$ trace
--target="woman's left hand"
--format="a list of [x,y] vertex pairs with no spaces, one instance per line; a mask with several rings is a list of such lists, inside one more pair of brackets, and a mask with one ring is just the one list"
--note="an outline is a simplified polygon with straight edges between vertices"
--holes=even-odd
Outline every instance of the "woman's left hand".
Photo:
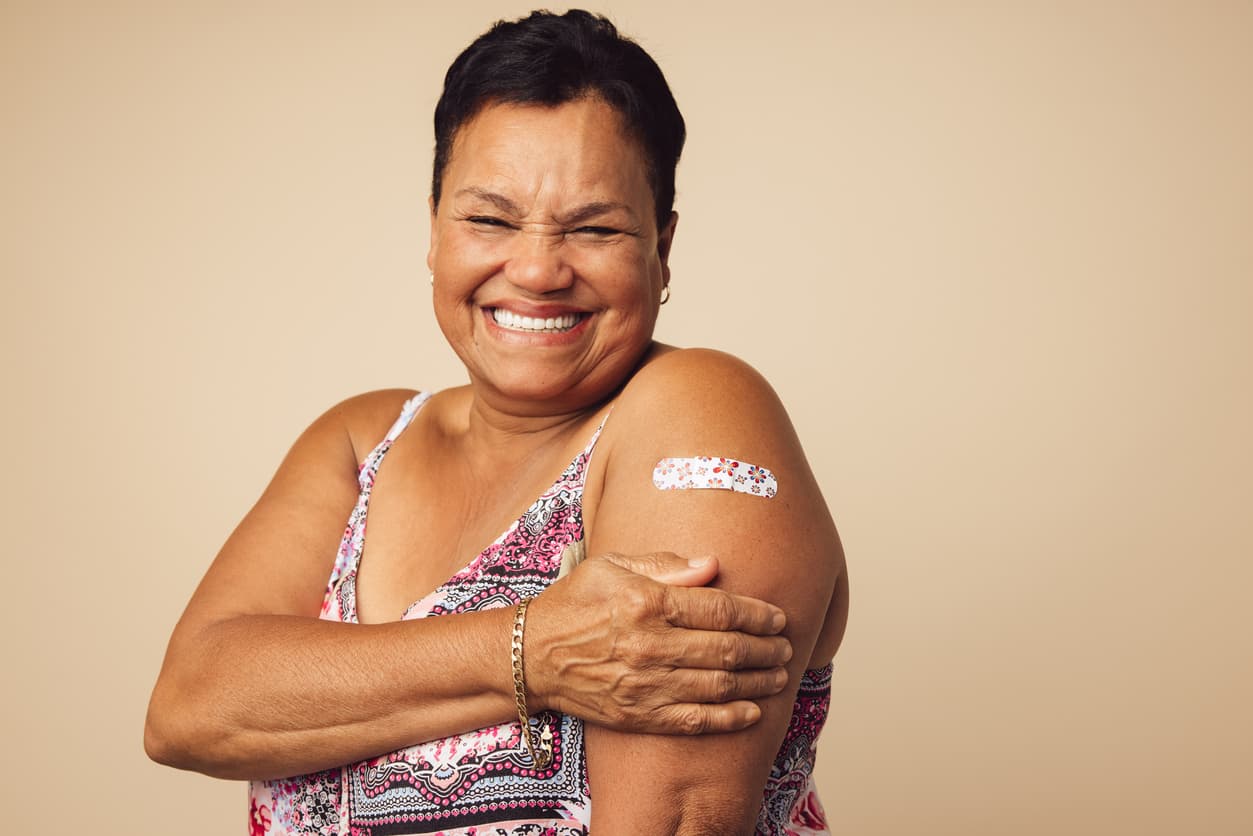
[[753,725],[762,714],[754,700],[777,694],[788,682],[784,666],[793,654],[789,641],[779,635],[787,623],[782,610],[764,601],[706,587],[718,575],[718,560],[690,561],[666,551],[638,556],[607,554],[584,561],[570,574],[541,594],[530,606],[526,634],[526,680],[533,707],[551,708],[618,731],[670,734],[696,734],[734,731]]

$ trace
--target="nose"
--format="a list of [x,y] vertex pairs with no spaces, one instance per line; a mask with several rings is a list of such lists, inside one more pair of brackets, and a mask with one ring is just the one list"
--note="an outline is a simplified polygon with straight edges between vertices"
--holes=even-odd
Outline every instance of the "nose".
[[543,230],[525,230],[514,237],[513,248],[505,267],[505,276],[514,285],[536,295],[542,295],[569,288],[574,282],[574,270],[565,258],[564,236],[559,232]]

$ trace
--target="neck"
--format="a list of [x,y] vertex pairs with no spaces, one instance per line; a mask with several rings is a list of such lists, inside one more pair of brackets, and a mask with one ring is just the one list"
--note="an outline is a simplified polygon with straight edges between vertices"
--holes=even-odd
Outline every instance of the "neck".
[[465,435],[475,443],[489,448],[542,446],[555,439],[565,437],[604,407],[604,400],[582,408],[539,414],[522,414],[509,410],[502,410],[487,398],[472,393],[466,418]]
[[537,448],[555,439],[564,438],[584,425],[591,418],[602,413],[636,372],[654,356],[672,350],[670,346],[654,343],[636,362],[623,378],[599,391],[584,389],[558,397],[540,400],[516,400],[472,377],[470,385],[466,389],[462,408],[456,410],[460,424],[450,430],[481,449],[522,448]]
[[519,463],[542,456],[544,451],[566,445],[602,413],[612,395],[589,404],[566,409],[555,409],[553,404],[535,405],[550,407],[546,409],[528,410],[507,399],[492,397],[493,393],[484,393],[477,385],[472,385],[445,393],[449,399],[441,410],[440,431],[445,443],[457,449],[459,455],[469,462],[486,462],[495,467],[502,461]]

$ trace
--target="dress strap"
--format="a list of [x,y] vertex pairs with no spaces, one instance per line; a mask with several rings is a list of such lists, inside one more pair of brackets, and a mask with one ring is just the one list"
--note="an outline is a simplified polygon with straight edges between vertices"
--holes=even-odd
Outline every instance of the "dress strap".
[[407,428],[417,413],[433,393],[420,392],[405,402],[400,415],[394,422],[385,436],[371,451],[359,467],[358,481],[363,490],[367,490],[367,484],[372,485],[376,473],[385,455],[401,433]]
[[337,581],[359,561],[364,542],[365,526],[370,496],[381,463],[392,445],[433,393],[420,392],[406,401],[402,407],[401,413],[382,440],[377,444],[359,465],[358,476],[359,493],[357,502],[351,514],[328,582],[327,597],[324,601],[324,610],[333,595]]
[[612,413],[613,408],[613,404],[611,403],[604,417],[597,427],[583,451],[582,455],[585,465],[590,462],[593,451],[609,418]]
[[406,428],[423,405],[433,395],[429,392],[420,392],[405,402],[400,415],[393,424],[386,435],[384,440],[389,443],[394,442],[401,432]]

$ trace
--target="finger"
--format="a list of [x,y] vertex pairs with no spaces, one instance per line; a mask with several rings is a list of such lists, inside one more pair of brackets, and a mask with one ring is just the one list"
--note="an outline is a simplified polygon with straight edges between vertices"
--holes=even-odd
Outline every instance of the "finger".
[[684,630],[663,634],[666,649],[670,656],[665,661],[676,668],[692,668],[729,671],[783,667],[792,658],[793,649],[789,640],[781,636],[755,636],[750,634],[731,631]]
[[778,634],[786,625],[786,616],[780,608],[761,600],[705,587],[691,588],[665,587],[665,617],[671,625],[706,630],[736,630],[761,636]]
[[646,555],[629,556],[610,553],[603,555],[603,559],[620,567],[663,583],[682,586],[702,586],[711,582],[717,576],[718,566],[716,558],[703,558],[687,559],[670,552],[657,552]]
[[657,696],[675,703],[723,704],[737,701],[761,699],[773,696],[783,690],[788,682],[788,672],[783,668],[736,671],[687,669],[674,670],[667,674],[662,692]]
[[755,724],[761,717],[761,708],[751,701],[737,701],[720,704],[675,704],[656,709],[641,721],[638,731],[649,733],[690,735],[731,732],[741,730]]

